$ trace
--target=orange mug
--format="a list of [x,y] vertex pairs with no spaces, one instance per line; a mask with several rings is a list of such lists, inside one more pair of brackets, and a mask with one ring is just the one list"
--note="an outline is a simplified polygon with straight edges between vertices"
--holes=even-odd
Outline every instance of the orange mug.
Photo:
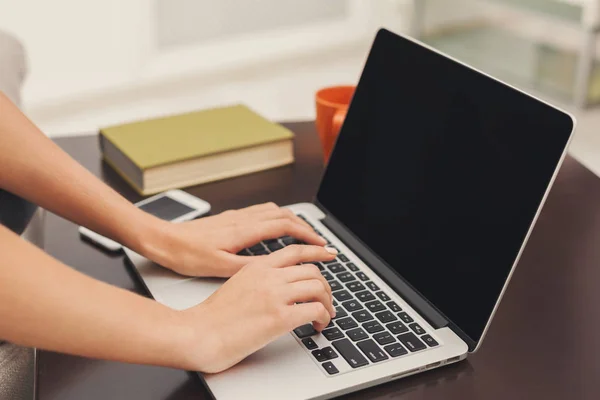
[[350,102],[355,90],[355,86],[337,86],[320,89],[316,94],[316,126],[322,145],[325,163],[328,160],[334,145],[337,136],[345,118]]

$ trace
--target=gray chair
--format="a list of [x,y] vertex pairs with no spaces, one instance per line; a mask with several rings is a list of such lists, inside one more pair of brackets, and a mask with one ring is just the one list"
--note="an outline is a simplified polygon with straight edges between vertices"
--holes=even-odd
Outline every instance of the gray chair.
[[[0,342],[0,399],[27,400],[34,400],[34,370],[35,350],[21,347],[5,342]],[[0,31],[0,90],[14,102],[20,105],[21,97],[21,87],[26,75],[27,67],[25,52],[22,46],[16,39],[7,34]],[[17,233],[22,234],[35,212],[35,206],[7,192],[0,191],[0,223],[7,226]],[[30,228],[29,236],[42,239],[43,235],[32,233]],[[36,221],[37,228],[42,232],[40,222]],[[36,243],[39,247],[41,243]]]

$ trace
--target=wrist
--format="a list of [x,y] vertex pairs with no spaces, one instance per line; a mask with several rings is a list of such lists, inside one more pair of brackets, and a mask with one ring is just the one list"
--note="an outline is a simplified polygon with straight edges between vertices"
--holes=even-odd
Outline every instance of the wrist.
[[154,323],[152,328],[145,329],[153,339],[154,346],[150,345],[145,350],[148,357],[149,357],[148,364],[159,365],[167,367],[189,370],[196,370],[193,363],[188,354],[195,335],[194,330],[184,312],[161,305],[166,311],[160,319]]
[[198,263],[202,258],[198,256],[200,245],[190,248],[190,244],[189,237],[182,235],[181,224],[166,221],[156,218],[155,221],[151,221],[145,230],[143,234],[138,236],[136,246],[133,250],[158,264],[179,274],[189,276],[213,276],[210,271],[200,270]]
[[172,241],[171,227],[172,223],[158,218],[151,215],[146,214],[142,218],[135,226],[136,233],[129,236],[130,242],[127,246],[136,252],[162,265],[166,263],[169,253],[170,244]]
[[179,341],[175,349],[176,357],[179,361],[179,367],[188,370],[209,373],[217,371],[219,358],[223,356],[222,351],[222,344],[216,331],[209,307],[204,303],[200,304],[187,310],[177,311],[180,321]]

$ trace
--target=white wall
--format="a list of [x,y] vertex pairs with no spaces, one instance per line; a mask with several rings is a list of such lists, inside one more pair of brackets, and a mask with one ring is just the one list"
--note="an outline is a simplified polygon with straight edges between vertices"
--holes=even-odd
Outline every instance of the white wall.
[[477,0],[425,0],[425,16],[424,20],[425,24],[425,31],[435,30],[445,26],[449,26],[459,24],[476,20],[489,14],[485,1]]
[[320,21],[342,20],[350,11],[351,5],[347,0],[303,0],[299,2],[295,0],[253,0],[249,1],[231,0],[155,0],[156,6],[154,14],[159,47],[169,47],[217,39],[238,34],[246,34],[281,28],[289,29],[290,27],[299,26]]
[[37,111],[32,118],[51,136],[95,131],[99,127],[133,120],[178,113],[192,110],[244,102],[266,117],[275,120],[302,120],[314,118],[314,94],[317,89],[329,85],[355,83],[360,73],[368,44],[355,46],[341,51],[334,56],[324,55],[274,64],[267,68],[250,68],[233,72],[228,72],[220,76],[191,77],[135,90],[111,93],[104,96],[95,96],[88,100],[76,103],[59,104],[55,107],[46,107]]
[[[94,130],[103,125],[220,104],[244,101],[272,118],[310,118],[313,112],[312,91],[331,82],[354,83],[378,21],[392,17],[398,3],[407,0],[383,0],[376,2],[361,0],[334,0],[348,3],[341,18],[335,15],[340,9],[314,1],[298,3],[293,0],[278,0],[316,9],[304,10],[306,23],[293,16],[287,25],[283,19],[270,31],[251,30],[248,34],[235,36],[240,24],[228,30],[220,26],[220,36],[202,40],[198,46],[168,46],[170,40],[157,41],[157,22],[165,22],[164,7],[171,3],[160,0],[85,0],[21,0],[0,2],[0,27],[17,35],[24,43],[29,55],[30,72],[24,90],[25,109],[33,120],[50,134],[73,131]],[[224,3],[203,1],[190,9],[217,16]],[[258,10],[247,18],[274,18],[270,0],[252,2],[255,7],[262,4],[269,9],[261,14]],[[289,10],[280,7],[280,17],[290,16]],[[196,34],[205,39],[207,33],[198,27]],[[187,5],[186,1],[180,0],[171,4]],[[344,60],[356,59],[347,67]],[[310,18],[317,16],[317,21],[310,24]]]
[[[92,1],[62,0],[43,1],[35,0],[0,1],[0,27],[14,33],[25,43],[29,57],[30,73],[24,93],[25,103],[41,103],[48,99],[64,97],[72,94],[101,89],[109,84],[117,84],[133,79],[139,66],[140,54],[146,50],[145,44],[138,41],[138,36],[132,36],[127,32],[135,27],[143,28],[143,15],[138,15],[139,21],[131,20],[124,24],[120,18],[128,15],[126,7],[133,7],[138,0],[119,1],[115,0]],[[121,8],[124,12],[113,12]]]
[[[126,86],[132,86],[175,71],[181,73],[186,65],[190,64],[205,68],[208,64],[215,69],[223,69],[216,61],[223,59],[238,61],[235,57],[252,49],[257,56],[267,57],[272,52],[298,51],[330,40],[332,44],[356,39],[362,27],[354,21],[357,14],[365,14],[356,11],[354,16],[338,23],[335,15],[336,9],[314,1],[297,3],[297,6],[307,7],[305,21],[323,14],[323,23],[303,26],[298,25],[284,7],[279,7],[280,15],[273,15],[269,0],[253,1],[251,9],[257,10],[246,18],[258,19],[272,17],[281,27],[262,34],[248,24],[247,29],[251,34],[243,35],[241,23],[211,30],[219,33],[214,37],[207,36],[204,20],[223,25],[217,18],[225,12],[222,1],[203,1],[190,8],[190,14],[207,15],[203,20],[185,19],[181,7],[189,7],[189,1],[165,2],[161,0],[85,0],[20,0],[0,2],[0,27],[17,35],[25,44],[29,54],[31,70],[24,94],[25,104],[34,107],[55,100],[80,97]],[[187,51],[186,57],[181,57],[181,50],[165,46],[179,38],[169,35],[168,18],[173,18],[173,32],[180,30],[178,26],[186,22],[198,39],[213,39],[202,41],[196,52]],[[362,0],[335,0],[347,3],[355,11],[368,3]],[[169,3],[175,10],[170,17],[164,15]],[[258,12],[261,4],[269,12]],[[228,33],[239,35],[229,40]],[[315,43],[300,43],[301,38]],[[286,16],[289,20],[290,30],[286,26]],[[309,29],[316,35],[305,35]],[[295,0],[284,0],[295,5]],[[284,46],[286,39],[290,46]]]
[[[30,74],[24,90],[25,108],[32,119],[48,134],[58,134],[96,130],[99,126],[229,103],[245,102],[272,119],[304,119],[314,117],[313,95],[318,88],[331,84],[356,82],[375,30],[379,26],[387,26],[394,30],[405,29],[410,18],[412,0],[347,0],[350,15],[347,19],[290,27],[282,26],[270,32],[253,32],[240,36],[228,37],[226,31],[220,32],[224,36],[202,41],[201,45],[166,49],[155,41],[155,1],[163,7],[170,2],[161,0],[78,0],[15,0],[0,2],[0,28],[10,30],[24,41],[30,60]],[[471,18],[480,11],[471,8],[471,0],[427,0],[427,24]],[[212,3],[217,14],[221,2],[202,1],[204,13]],[[313,1],[308,3],[318,7],[321,2]],[[175,4],[187,4],[185,0],[178,0]],[[330,6],[324,14],[335,12]],[[274,0],[260,0],[264,4]]]

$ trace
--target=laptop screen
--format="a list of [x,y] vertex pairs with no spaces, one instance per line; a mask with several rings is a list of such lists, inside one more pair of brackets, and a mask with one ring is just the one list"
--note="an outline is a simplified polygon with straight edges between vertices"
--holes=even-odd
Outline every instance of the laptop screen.
[[480,339],[567,144],[573,128],[573,121],[567,114],[424,47],[381,29],[374,43],[317,195],[317,201],[396,272],[475,342]]

